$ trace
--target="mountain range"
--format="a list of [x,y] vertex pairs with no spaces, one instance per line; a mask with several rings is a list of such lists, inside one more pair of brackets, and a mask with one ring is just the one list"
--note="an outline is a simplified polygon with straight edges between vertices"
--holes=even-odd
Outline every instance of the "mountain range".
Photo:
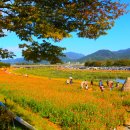
[[[108,60],[113,59],[111,60],[124,59],[130,59],[130,48],[127,49],[115,51],[105,50],[99,50],[91,54],[85,56],[85,55],[79,53],[71,52],[63,53],[67,56],[65,57],[61,57],[62,61],[65,62],[69,62],[67,61],[74,62],[84,62],[90,60]],[[17,59],[13,59],[1,60],[4,62],[13,64],[18,63],[29,63],[25,60],[23,59],[25,58],[15,58]],[[46,62],[41,62],[44,63]]]
[[[71,62],[77,61],[79,59],[85,56],[85,55],[79,53],[71,52],[67,52],[63,54],[65,54],[65,57],[60,57],[61,60],[65,63],[70,61]],[[2,60],[2,62],[13,64],[20,63],[33,63],[29,61],[30,62],[27,61],[23,58],[17,58],[15,59],[10,59]],[[48,63],[47,61],[43,61],[39,63],[43,64],[41,63],[45,64],[49,64]]]
[[129,49],[115,51],[105,50],[100,50],[93,53],[84,57],[81,58],[77,61],[83,62],[89,60],[110,60],[111,58],[111,60],[126,59],[130,59],[130,48],[127,48]]
[[66,52],[65,54],[68,59],[77,60],[84,57],[85,55],[79,53],[71,52]]

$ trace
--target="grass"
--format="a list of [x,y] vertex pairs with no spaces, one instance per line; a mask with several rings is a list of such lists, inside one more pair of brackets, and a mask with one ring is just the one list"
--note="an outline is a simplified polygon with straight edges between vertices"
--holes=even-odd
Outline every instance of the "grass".
[[[35,114],[40,118],[44,117],[44,118],[48,119],[55,124],[60,125],[61,129],[86,130],[109,130],[117,127],[123,125],[127,117],[126,105],[130,104],[125,101],[130,99],[130,95],[129,97],[129,92],[120,92],[116,87],[111,91],[105,86],[105,91],[101,92],[98,86],[98,82],[96,81],[94,82],[94,86],[88,90],[84,90],[80,88],[80,84],[83,74],[87,76],[89,72],[85,72],[65,70],[60,70],[52,68],[43,68],[41,69],[32,69],[26,70],[28,69],[17,70],[17,72],[24,74],[28,72],[29,76],[30,77],[26,77],[22,75],[7,74],[3,72],[0,72],[1,76],[0,81],[0,93],[7,97],[10,101],[14,102],[19,105],[24,110],[30,111]],[[65,84],[66,77],[67,79],[70,73],[75,75],[79,75],[78,80],[74,79],[74,84],[70,85]],[[37,124],[33,124],[40,130],[38,123],[39,119],[37,119]],[[128,72],[117,72],[126,76]],[[33,76],[29,74],[35,74],[33,71],[37,71],[37,76]],[[60,72],[58,74],[54,73],[48,78],[49,74],[53,72]],[[27,121],[31,120],[31,118],[26,118]],[[21,110],[16,113],[20,115]],[[28,111],[25,115],[29,115]],[[118,73],[112,72],[116,75]],[[50,127],[46,129],[51,130]],[[103,83],[105,84],[105,78]],[[97,77],[102,74],[100,73]],[[105,72],[103,72],[105,76]],[[41,77],[38,76],[39,74]],[[41,127],[44,128],[45,126]],[[106,72],[109,73],[111,72]]]
[[[25,109],[24,107],[21,107],[21,105],[17,104],[18,103],[14,101],[9,99],[9,98],[2,94],[0,94],[0,101],[4,103],[4,98],[8,98],[7,99],[6,105],[9,111],[10,110],[12,112],[16,115],[20,117],[26,121],[39,130],[44,130],[42,129],[47,130],[58,130],[58,129],[60,130],[60,128],[57,127],[57,128],[52,125],[51,124],[48,120],[43,118],[37,114],[33,112],[32,111],[29,107]],[[20,130],[22,129],[17,126],[15,126],[16,127],[15,129]],[[12,129],[14,129],[13,127],[12,125]]]
[[75,79],[78,80],[82,80],[86,79],[90,80],[92,79],[97,80],[102,79],[106,80],[110,79],[114,79],[118,78],[125,79],[128,77],[129,77],[130,73],[129,71],[105,71],[99,70],[101,71],[97,70],[98,71],[94,70],[85,70],[87,71],[81,70],[71,70],[70,68],[70,70],[53,67],[44,67],[42,68],[33,68],[25,69],[27,68],[19,69],[18,69],[15,71],[16,73],[34,75],[38,76],[42,76],[52,78],[69,78],[67,77],[71,76]]

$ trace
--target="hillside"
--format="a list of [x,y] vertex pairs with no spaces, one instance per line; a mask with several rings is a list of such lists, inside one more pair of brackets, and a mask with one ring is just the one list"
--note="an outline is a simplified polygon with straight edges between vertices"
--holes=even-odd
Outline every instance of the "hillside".
[[78,61],[83,62],[87,61],[88,60],[102,60],[115,59],[113,60],[120,59],[130,59],[130,48],[128,49],[116,51],[105,50],[101,50],[97,51],[96,52],[86,56],[78,60]]
[[130,59],[130,48],[128,48],[128,49],[116,51],[114,52],[119,58]]
[[81,58],[85,56],[85,55],[78,53],[72,52],[69,52],[65,53],[66,57],[72,60],[76,60]]

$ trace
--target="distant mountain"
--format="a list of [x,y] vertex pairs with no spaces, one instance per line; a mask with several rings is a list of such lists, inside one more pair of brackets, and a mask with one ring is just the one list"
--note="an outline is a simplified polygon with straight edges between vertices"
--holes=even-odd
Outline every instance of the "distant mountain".
[[23,59],[25,58],[17,58],[15,59],[11,59],[1,60],[2,62],[7,63],[13,64],[20,63],[30,63],[27,61]]
[[[73,52],[66,52],[68,53],[63,53],[67,56],[65,57],[60,57],[60,59],[64,62],[66,62],[71,61],[71,62],[81,58],[85,56],[85,55]],[[18,58],[14,59],[10,59],[2,60],[2,62],[13,64],[20,63],[32,63],[34,62],[29,62],[25,60],[23,59],[25,58]],[[45,64],[49,64],[48,63],[47,61],[43,61],[39,63],[43,64],[41,63]]]
[[97,51],[96,52],[86,56],[78,60],[78,61],[83,62],[87,61],[88,60],[103,60],[114,59],[112,60],[121,59],[130,59],[130,48],[128,48],[128,49],[116,51],[105,50],[101,50]]
[[[60,57],[60,58],[64,63],[67,62],[84,62],[88,60],[106,60],[113,59],[111,60],[122,59],[130,59],[130,48],[126,49],[117,51],[104,50],[100,50],[95,52],[91,54],[86,56],[82,54],[78,53],[72,52],[63,53],[67,56],[65,57]],[[15,58],[17,59],[12,59],[2,60],[2,62],[14,64],[19,63],[31,63],[33,62],[29,62],[25,60],[23,59],[25,58]],[[48,63],[47,61],[43,61],[39,63],[43,64],[41,63],[45,64],[49,64]]]
[[75,60],[79,59],[85,56],[85,55],[78,53],[72,52],[69,52],[65,53],[65,54],[68,59]]
[[130,59],[130,48],[128,48],[128,49],[116,51],[114,52],[117,56],[118,54],[118,57],[122,59],[122,58],[126,59]]
[[[14,59],[10,59],[2,60],[2,62],[7,63],[14,64],[19,63],[17,64],[21,63],[32,64],[34,62],[30,61],[27,61],[23,58],[18,58]],[[40,64],[48,64],[48,62],[46,61],[41,61]]]

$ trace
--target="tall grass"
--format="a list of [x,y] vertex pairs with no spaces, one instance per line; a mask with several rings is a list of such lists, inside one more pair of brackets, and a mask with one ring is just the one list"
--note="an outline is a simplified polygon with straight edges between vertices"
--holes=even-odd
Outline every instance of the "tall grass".
[[[26,77],[18,75],[11,75],[1,74],[0,83],[0,92],[11,100],[19,104],[25,109],[30,108],[34,113],[38,113],[41,117],[48,118],[52,122],[60,126],[64,129],[81,130],[108,130],[113,129],[120,125],[123,125],[127,117],[126,110],[123,104],[125,98],[129,98],[129,93],[122,93],[115,89],[111,91],[106,87],[104,92],[101,92],[96,82],[93,87],[95,89],[85,90],[80,89],[80,82],[75,79],[72,85],[65,84],[65,79],[58,79],[61,78],[67,78],[71,74],[74,79],[77,75],[77,79],[79,79],[83,76],[87,76],[93,72],[85,72],[81,73],[81,71],[70,71],[62,70],[62,71],[52,68],[46,68],[42,69],[18,70],[19,72],[22,71],[21,73],[35,74],[37,71],[37,75],[45,76],[47,77],[49,76],[52,78],[39,77],[32,76]],[[96,72],[94,76],[94,73],[91,78],[95,76],[99,78],[100,73]],[[112,72],[116,75],[118,73]],[[52,74],[51,77],[50,72]],[[52,77],[56,77],[54,79]]]
[[112,94],[108,92],[106,95],[98,92],[95,92],[94,97],[97,97],[94,99],[90,96],[92,100],[87,101],[83,103],[82,101],[78,103],[69,104],[69,105],[65,107],[61,106],[58,105],[53,102],[51,102],[51,99],[40,101],[40,102],[31,97],[29,98],[25,96],[23,96],[19,94],[19,98],[16,93],[17,92],[9,91],[5,90],[7,89],[1,89],[1,93],[2,93],[15,102],[19,104],[25,109],[29,107],[35,113],[39,113],[39,115],[45,118],[49,118],[49,120],[59,125],[64,129],[75,129],[79,130],[86,129],[84,130],[101,129],[106,130],[111,128],[115,128],[120,125],[121,125],[125,122],[126,114],[125,109],[123,108],[121,99],[116,92],[112,93],[114,94],[112,97]]
[[[48,100],[45,100],[41,102],[39,102],[33,99],[28,99],[25,97],[16,97],[15,94],[10,93],[9,95],[8,93],[8,98],[12,99],[14,102],[19,103],[22,107],[26,108],[29,107],[31,108],[33,112],[38,113],[43,117],[48,118],[53,122],[59,125],[63,128],[68,129],[75,129],[79,130],[86,129],[90,130],[95,129],[102,129],[106,130],[111,128],[115,128],[120,125],[124,125],[122,124],[125,122],[126,114],[125,116],[125,111],[121,105],[121,101],[120,101],[113,99],[114,100],[114,104],[111,102],[105,101],[105,98],[103,98],[104,101],[102,102],[100,98],[96,101],[98,102],[93,101],[89,101],[85,103],[77,103],[71,104],[65,108],[57,106],[55,104]],[[6,93],[5,89],[2,93]],[[118,104],[121,107],[117,107]],[[98,101],[99,99],[100,101],[100,102]],[[109,104],[112,103],[112,105]]]

